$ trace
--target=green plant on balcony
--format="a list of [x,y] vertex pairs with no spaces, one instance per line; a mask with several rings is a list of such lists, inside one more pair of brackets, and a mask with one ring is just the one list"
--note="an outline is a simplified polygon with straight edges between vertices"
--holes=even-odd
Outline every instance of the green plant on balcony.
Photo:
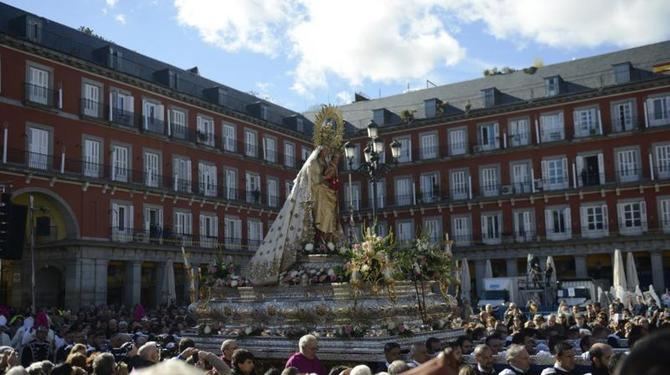
[[416,110],[409,110],[405,109],[407,110],[403,110],[400,115],[403,122],[408,123],[412,122],[414,119],[414,115],[416,112]]

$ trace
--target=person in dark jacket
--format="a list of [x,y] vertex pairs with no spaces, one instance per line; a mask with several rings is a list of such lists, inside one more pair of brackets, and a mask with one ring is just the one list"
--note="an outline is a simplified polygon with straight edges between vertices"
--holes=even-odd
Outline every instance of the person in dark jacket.
[[232,360],[232,365],[233,365],[231,373],[234,375],[255,375],[255,365],[254,361],[255,359],[252,353],[245,349],[238,349],[233,353]]

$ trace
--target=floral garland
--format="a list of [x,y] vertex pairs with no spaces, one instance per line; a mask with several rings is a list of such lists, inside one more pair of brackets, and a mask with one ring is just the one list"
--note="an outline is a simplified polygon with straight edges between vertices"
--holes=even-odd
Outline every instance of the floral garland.
[[325,268],[306,268],[300,265],[298,268],[281,273],[279,279],[281,284],[285,285],[316,284],[329,284],[335,282],[343,282],[348,280],[344,269],[340,266]]
[[210,264],[206,269],[201,272],[200,278],[202,285],[208,288],[217,287],[230,287],[234,288],[251,285],[251,281],[239,275],[239,267],[230,262],[226,262],[218,257],[214,264]]

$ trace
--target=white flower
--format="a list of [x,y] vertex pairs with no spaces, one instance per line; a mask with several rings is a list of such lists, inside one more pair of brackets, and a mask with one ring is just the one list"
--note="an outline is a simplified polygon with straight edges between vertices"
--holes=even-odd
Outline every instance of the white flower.
[[244,331],[246,335],[250,335],[253,331],[253,327],[249,326],[247,326],[244,330]]
[[366,273],[370,271],[370,269],[369,265],[365,264],[361,267],[361,272]]
[[336,275],[334,270],[333,268],[329,268],[327,272],[327,275],[330,276],[334,276]]
[[343,255],[347,253],[348,249],[346,247],[342,246],[339,250],[339,253]]
[[238,281],[236,280],[232,280],[230,284],[231,288],[232,286],[233,288],[238,286]]
[[311,243],[307,243],[304,248],[306,252],[312,252],[314,249],[314,245]]
[[330,251],[334,251],[335,249],[335,244],[331,242],[329,242],[328,241],[327,246]]
[[204,329],[203,330],[204,334],[210,335],[208,334],[210,334],[212,330],[210,326],[209,325],[205,325]]

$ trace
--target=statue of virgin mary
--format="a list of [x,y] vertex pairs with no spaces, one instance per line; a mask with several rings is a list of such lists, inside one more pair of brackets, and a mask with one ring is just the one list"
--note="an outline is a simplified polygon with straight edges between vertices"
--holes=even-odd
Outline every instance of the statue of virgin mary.
[[296,263],[298,254],[304,243],[317,240],[335,242],[341,235],[342,230],[338,218],[336,183],[337,179],[337,165],[342,142],[344,125],[339,113],[334,107],[324,106],[315,119],[314,138],[316,146],[298,173],[291,191],[257,251],[250,261],[249,276],[254,285],[269,285],[278,283],[280,273],[287,270]]

